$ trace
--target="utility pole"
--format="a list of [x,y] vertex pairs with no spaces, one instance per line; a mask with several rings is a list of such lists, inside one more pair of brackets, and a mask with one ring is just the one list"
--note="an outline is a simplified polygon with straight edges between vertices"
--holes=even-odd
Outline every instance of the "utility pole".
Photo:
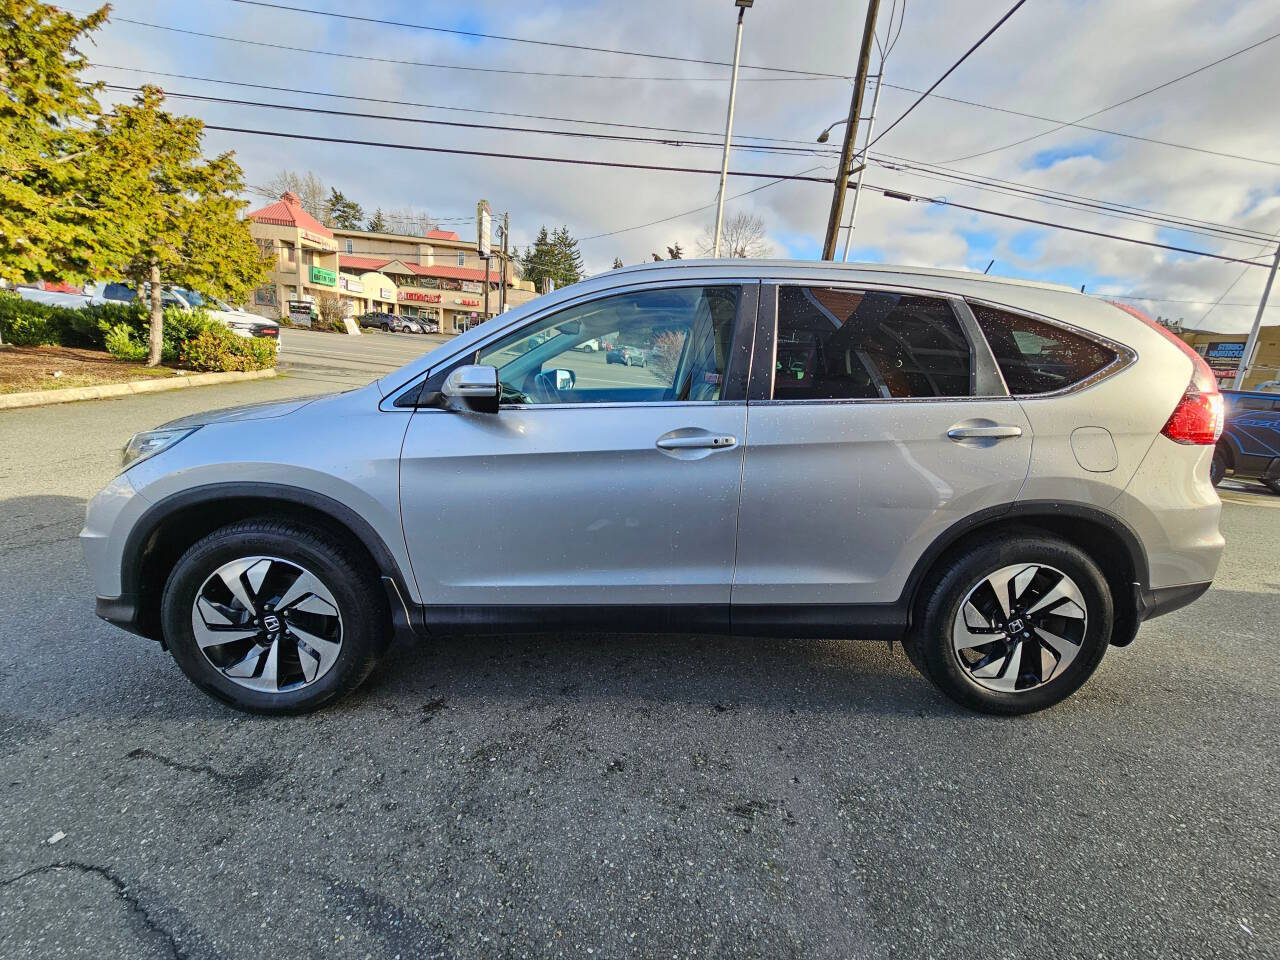
[[1242,389],[1251,364],[1252,357],[1256,347],[1263,318],[1271,290],[1277,274],[1277,270],[1280,266],[1280,245],[1278,245],[1262,295],[1259,305],[1233,384],[1234,389]]
[[503,212],[502,235],[501,270],[499,293],[499,312],[505,314],[506,310],[507,292],[506,294],[509,247],[509,213]]
[[713,257],[718,258],[720,254],[721,233],[723,220],[723,209],[731,140],[739,65],[744,13],[746,8],[751,6],[753,0],[735,0],[738,10],[732,68],[730,93],[728,103],[723,151],[716,211],[716,217],[713,246]]
[[883,81],[885,59],[882,54],[880,62],[879,72],[876,76],[877,85],[873,100],[862,151],[859,158],[859,165],[857,169],[857,180],[851,205],[850,217],[843,248],[842,261],[847,263],[860,198],[863,179],[867,162],[869,146],[873,136],[874,128]]
[[835,182],[832,201],[823,248],[822,259],[833,261],[842,220],[844,199],[851,173],[853,154],[865,87],[868,77],[871,48],[874,38],[880,0],[869,0],[868,7],[851,104]]

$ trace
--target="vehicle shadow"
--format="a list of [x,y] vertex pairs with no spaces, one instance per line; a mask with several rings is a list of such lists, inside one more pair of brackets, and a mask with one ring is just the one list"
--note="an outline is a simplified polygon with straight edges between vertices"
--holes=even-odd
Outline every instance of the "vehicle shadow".
[[745,708],[813,713],[951,715],[965,712],[944,698],[914,670],[900,646],[877,642],[682,635],[576,634],[510,635],[477,638],[449,637],[394,644],[368,682],[365,692],[347,702],[407,699],[418,705],[446,696],[451,700],[505,700],[522,703],[595,700],[638,704],[702,706],[719,713]]

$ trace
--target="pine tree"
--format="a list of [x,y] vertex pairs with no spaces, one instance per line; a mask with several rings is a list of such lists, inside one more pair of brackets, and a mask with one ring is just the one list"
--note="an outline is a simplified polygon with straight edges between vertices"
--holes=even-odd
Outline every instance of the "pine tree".
[[678,260],[683,258],[683,250],[678,241],[674,245],[670,245],[667,247],[668,259],[673,260]]
[[326,203],[326,215],[323,221],[331,228],[359,230],[364,217],[364,212],[360,205],[347,197],[334,187]]
[[110,8],[106,6],[80,19],[47,3],[5,0],[0,5],[0,278],[10,281],[50,278],[79,279],[96,274],[127,245],[133,225],[126,212],[110,204],[114,197],[104,192],[99,205],[90,202],[88,183],[102,167],[102,158],[94,154],[92,137],[82,124],[99,110],[93,95],[98,86],[81,81],[79,74],[88,64],[74,44],[103,24]]
[[619,269],[624,266],[623,262],[620,257],[615,257],[613,263],[612,269]]
[[557,287],[563,287],[579,281],[584,277],[584,262],[576,240],[572,238],[566,225],[552,233],[552,242],[556,255],[556,262],[559,273],[557,280]]
[[170,115],[161,109],[164,93],[154,86],[145,86],[132,104],[118,106],[114,112],[100,117],[94,131],[96,153],[110,162],[116,198],[126,198],[139,232],[115,268],[118,274],[150,283],[150,366],[159,364],[163,329],[161,284],[173,284],[231,300],[240,299],[267,276],[266,261],[239,216],[244,204],[236,198],[244,191],[243,173],[230,151],[205,161],[201,146],[203,123],[197,118]]
[[388,226],[384,218],[380,207],[376,209],[373,217],[369,219],[367,226],[367,230],[371,232],[384,233],[388,232]]

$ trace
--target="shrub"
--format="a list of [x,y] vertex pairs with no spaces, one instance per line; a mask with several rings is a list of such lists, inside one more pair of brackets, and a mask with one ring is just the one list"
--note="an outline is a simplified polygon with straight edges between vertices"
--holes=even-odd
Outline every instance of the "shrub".
[[221,325],[210,323],[192,338],[183,342],[179,349],[179,361],[181,365],[202,372],[248,371],[268,368],[275,365],[276,345],[274,341],[264,338],[242,338]]
[[104,338],[105,348],[112,357],[118,360],[137,363],[147,359],[149,351],[147,345],[137,340],[132,329],[126,324],[121,323],[111,327],[107,331]]
[[60,334],[57,326],[45,310],[29,310],[26,306],[40,306],[11,295],[0,296],[0,333],[6,343],[17,346],[36,346],[59,343]]

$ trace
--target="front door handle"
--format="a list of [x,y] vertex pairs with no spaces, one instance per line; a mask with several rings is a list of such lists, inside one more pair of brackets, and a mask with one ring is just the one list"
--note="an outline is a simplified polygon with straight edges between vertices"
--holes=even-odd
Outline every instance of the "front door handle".
[[721,435],[701,434],[703,435],[664,436],[656,441],[656,446],[662,449],[671,450],[694,449],[721,449],[730,448],[737,445],[736,437],[729,435]]
[[953,427],[947,431],[948,438],[954,441],[960,441],[978,439],[985,439],[996,440],[1021,437],[1023,433],[1022,427],[1015,425],[991,425],[983,426]]

